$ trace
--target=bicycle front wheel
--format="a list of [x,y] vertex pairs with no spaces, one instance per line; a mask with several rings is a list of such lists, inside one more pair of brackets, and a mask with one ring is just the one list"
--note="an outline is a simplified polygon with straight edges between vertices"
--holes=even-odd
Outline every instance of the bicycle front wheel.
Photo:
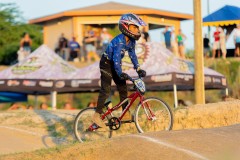
[[[93,125],[92,117],[95,112],[95,108],[86,108],[79,112],[75,119],[74,124],[74,133],[78,141],[83,142],[92,141],[107,138],[111,138],[112,134],[112,132],[109,127],[105,127],[108,128],[103,130],[101,128],[94,130],[89,131],[89,127]],[[108,123],[108,121],[106,117],[105,123]]]
[[163,100],[156,98],[152,97],[144,100],[142,104],[140,103],[137,107],[135,111],[135,124],[137,128],[140,133],[148,132],[152,132],[164,130],[170,130],[172,129],[173,121],[173,117],[172,112],[169,106]]

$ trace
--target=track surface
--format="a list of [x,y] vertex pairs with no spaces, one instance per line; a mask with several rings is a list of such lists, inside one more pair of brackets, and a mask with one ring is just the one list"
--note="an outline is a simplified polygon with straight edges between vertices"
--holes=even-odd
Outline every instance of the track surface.
[[[68,149],[68,151],[63,151],[62,154],[66,156],[70,153],[72,155],[76,154],[75,158],[79,157],[79,152],[85,152],[84,156],[79,158],[90,159],[94,158],[95,159],[134,159],[170,159],[186,160],[199,159],[219,159],[234,160],[240,157],[240,124],[218,128],[189,130],[167,131],[154,133],[142,134],[134,134],[115,137],[111,139],[87,144],[81,144],[77,145],[78,149],[73,149],[76,153]],[[56,139],[31,132],[14,128],[0,126],[0,154],[15,153],[13,152],[31,151],[37,149],[50,147],[55,145]],[[58,155],[60,160],[61,155]],[[115,154],[120,152],[122,154]],[[88,151],[91,150],[91,153]]]

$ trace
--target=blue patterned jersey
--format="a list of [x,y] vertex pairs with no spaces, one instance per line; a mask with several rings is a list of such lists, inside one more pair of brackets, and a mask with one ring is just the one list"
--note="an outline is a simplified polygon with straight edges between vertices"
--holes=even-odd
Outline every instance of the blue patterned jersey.
[[120,76],[122,72],[122,68],[121,67],[122,63],[122,59],[124,56],[126,51],[128,51],[129,57],[130,57],[135,69],[137,69],[139,66],[138,60],[136,55],[135,52],[135,40],[130,38],[130,41],[127,46],[125,38],[126,37],[122,34],[120,34],[114,38],[110,43],[107,48],[105,52],[109,60],[114,62],[114,68],[118,75]]

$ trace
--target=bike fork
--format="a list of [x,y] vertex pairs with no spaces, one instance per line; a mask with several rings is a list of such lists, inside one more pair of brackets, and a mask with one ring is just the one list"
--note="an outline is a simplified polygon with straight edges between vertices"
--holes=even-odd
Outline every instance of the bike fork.
[[144,108],[145,113],[147,116],[148,120],[152,120],[152,121],[156,120],[156,117],[151,109],[151,108],[146,101],[146,106],[142,104],[143,110]]

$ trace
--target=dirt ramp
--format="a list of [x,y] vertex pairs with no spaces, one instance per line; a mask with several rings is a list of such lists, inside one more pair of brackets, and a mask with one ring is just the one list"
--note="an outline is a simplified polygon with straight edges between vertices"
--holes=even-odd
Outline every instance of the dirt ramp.
[[227,126],[235,124],[240,123],[240,100],[234,100],[232,101],[223,102],[215,103],[211,103],[203,105],[196,105],[183,109],[176,110],[174,116],[174,121],[173,130],[183,129],[198,128],[212,128],[216,127]]
[[[85,159],[124,160],[156,159],[173,160],[171,159],[184,160],[200,159],[227,160],[239,160],[240,125],[232,125],[235,124],[240,124],[240,100],[201,105],[196,105],[183,109],[179,109],[174,112],[174,131],[167,131],[144,134],[137,134],[134,123],[127,125],[120,129],[122,133],[114,134],[113,139],[85,143],[81,144],[77,143],[72,144],[72,124],[77,111],[69,113],[65,111],[35,111],[27,112],[23,111],[7,112],[0,113],[0,122],[1,130],[0,135],[2,139],[0,147],[0,153],[11,153],[19,151],[30,151],[42,145],[42,136],[46,135],[50,136],[50,142],[53,142],[53,145],[57,145],[60,143],[55,143],[54,138],[62,138],[70,143],[70,144],[36,151],[32,152],[16,154],[12,155],[0,156],[0,160],[19,160],[25,159],[44,160],[68,160]],[[13,133],[18,134],[13,138],[18,138],[18,141],[11,138]],[[208,129],[193,129],[195,128],[210,128]],[[16,129],[13,131],[9,131],[10,128]],[[215,128],[222,126],[227,126],[229,127]],[[20,142],[13,145],[12,142]],[[11,150],[6,151],[7,148]],[[6,131],[5,135],[2,134]]]

